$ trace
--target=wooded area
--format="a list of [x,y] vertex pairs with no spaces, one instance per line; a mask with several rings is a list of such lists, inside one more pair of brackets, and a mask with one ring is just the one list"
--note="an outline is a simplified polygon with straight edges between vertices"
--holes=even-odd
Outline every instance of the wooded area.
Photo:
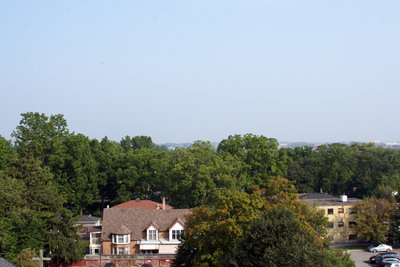
[[0,136],[0,256],[13,260],[26,248],[51,250],[61,262],[77,258],[81,248],[77,242],[78,238],[72,222],[74,217],[80,214],[90,214],[101,216],[102,209],[108,204],[113,205],[136,198],[153,200],[159,202],[163,197],[175,208],[192,208],[213,203],[218,199],[221,190],[250,193],[260,189],[267,189],[271,179],[286,178],[293,183],[298,192],[318,192],[322,190],[333,195],[346,194],[352,197],[364,198],[370,196],[393,198],[392,192],[399,190],[400,160],[400,151],[376,146],[372,144],[360,144],[346,145],[337,143],[319,146],[315,149],[311,147],[279,148],[276,139],[251,134],[230,136],[221,141],[216,150],[209,142],[197,141],[187,148],[179,148],[169,151],[165,147],[154,144],[150,136],[125,136],[119,143],[105,137],[101,140],[92,139],[82,134],[69,131],[66,120],[61,114],[48,116],[34,112],[22,114],[21,122],[12,134],[13,142]]

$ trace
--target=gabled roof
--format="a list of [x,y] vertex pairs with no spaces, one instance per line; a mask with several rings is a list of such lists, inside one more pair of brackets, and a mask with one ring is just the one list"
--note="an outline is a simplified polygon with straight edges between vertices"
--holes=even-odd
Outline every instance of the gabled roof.
[[[148,200],[133,200],[119,204],[111,208],[139,208],[149,210],[153,210],[162,209],[163,204]],[[165,208],[166,210],[170,210],[173,208],[165,203]]]
[[152,221],[144,230],[147,231],[151,226],[155,226],[153,227],[156,228],[158,231],[159,228],[157,224]]
[[153,224],[157,226],[159,232],[164,232],[168,231],[170,226],[178,219],[184,223],[186,220],[185,215],[191,214],[191,210],[187,209],[155,210],[138,209],[136,208],[131,209],[123,208],[105,208],[103,212],[102,241],[107,241],[111,240],[111,234],[115,234],[124,224],[131,232],[131,240],[142,240],[142,233],[149,225]]
[[173,223],[172,223],[168,229],[168,230],[172,228],[176,223],[179,223],[183,226],[185,226],[184,222],[179,218],[176,218]]
[[131,232],[132,231],[123,224],[121,224],[120,228],[114,232],[112,233],[117,234],[130,234]]

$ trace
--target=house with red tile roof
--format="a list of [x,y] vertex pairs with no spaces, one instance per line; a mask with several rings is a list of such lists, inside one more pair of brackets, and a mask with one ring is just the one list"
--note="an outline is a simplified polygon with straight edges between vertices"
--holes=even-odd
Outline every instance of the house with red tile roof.
[[161,204],[148,200],[142,200],[136,199],[103,210],[103,217],[101,229],[90,233],[90,250],[89,254],[85,256],[85,264],[100,264],[110,263],[114,261],[127,260],[129,264],[134,262],[137,264],[151,264],[152,266],[169,265],[173,261],[178,247],[181,242],[180,238],[185,230],[186,217],[191,214],[191,209],[174,209],[165,203],[165,198]]

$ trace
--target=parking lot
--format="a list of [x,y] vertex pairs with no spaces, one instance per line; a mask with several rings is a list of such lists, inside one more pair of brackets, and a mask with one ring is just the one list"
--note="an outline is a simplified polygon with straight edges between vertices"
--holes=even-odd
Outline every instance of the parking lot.
[[[369,258],[374,255],[379,254],[378,252],[376,253],[372,253],[365,250],[349,250],[348,252],[350,253],[351,257],[355,262],[357,267],[364,267],[377,266],[373,264],[371,264],[369,262]],[[394,249],[393,251],[399,254],[400,256],[400,249]]]

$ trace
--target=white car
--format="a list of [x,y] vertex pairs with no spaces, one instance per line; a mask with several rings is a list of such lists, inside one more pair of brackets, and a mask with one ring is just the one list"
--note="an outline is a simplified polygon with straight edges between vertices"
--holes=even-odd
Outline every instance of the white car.
[[381,244],[377,246],[372,246],[368,247],[368,250],[371,252],[386,252],[384,251],[388,252],[393,250],[392,246],[390,246],[385,244]]
[[395,258],[388,258],[383,260],[379,263],[382,265],[382,264],[386,267],[400,267],[400,260],[399,260]]

